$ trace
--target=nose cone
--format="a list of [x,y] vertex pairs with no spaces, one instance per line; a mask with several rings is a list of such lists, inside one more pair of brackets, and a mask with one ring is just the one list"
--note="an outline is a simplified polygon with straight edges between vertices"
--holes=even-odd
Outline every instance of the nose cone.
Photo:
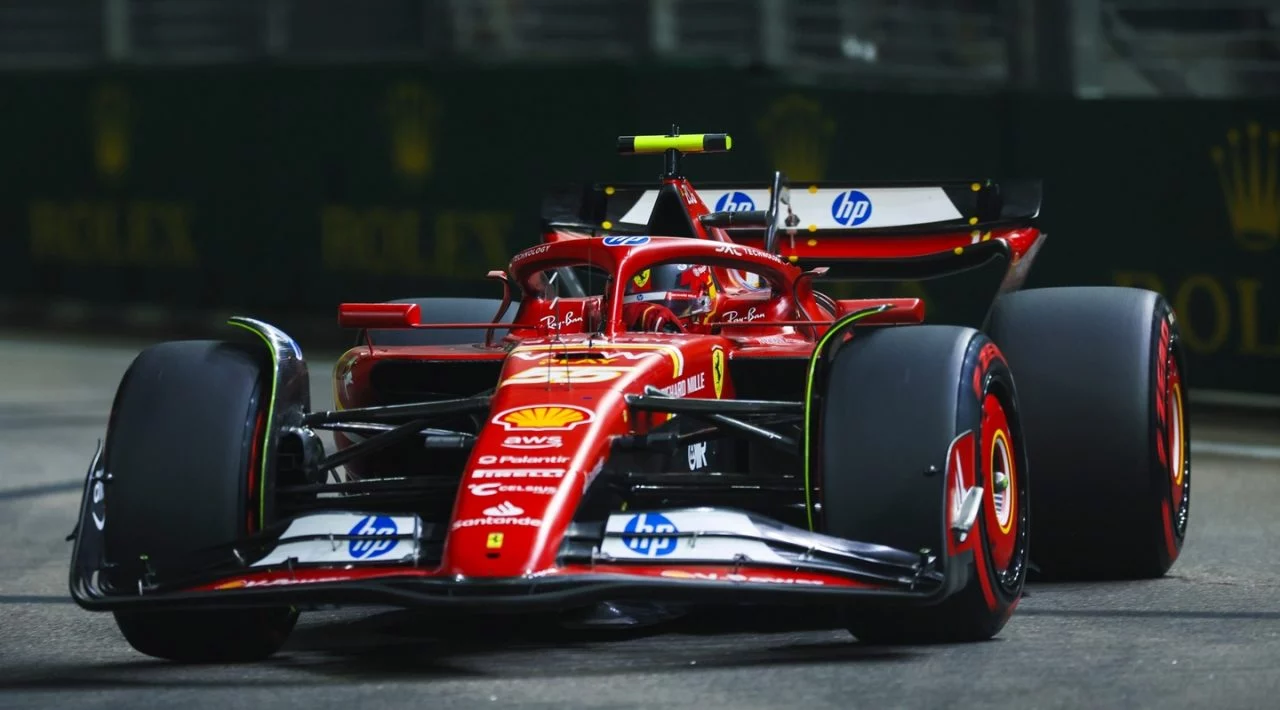
[[445,547],[444,568],[447,573],[467,577],[516,577],[554,568],[561,542],[588,486],[604,465],[614,436],[630,432],[625,397],[652,385],[678,396],[720,396],[719,376],[712,377],[713,350],[723,348],[711,340],[697,348],[699,354],[687,358],[685,348],[667,339],[612,341],[592,340],[521,346],[510,353],[495,394],[489,419],[479,436],[460,487]]
[[529,361],[509,361],[494,400],[491,417],[479,437],[459,492],[445,548],[445,563],[448,573],[470,577],[520,576],[553,566],[563,533],[575,513],[588,484],[603,465],[613,435],[626,432],[624,392],[643,387],[642,382],[651,375],[650,366],[639,362],[625,371],[608,369],[607,364],[578,366],[557,373],[540,359]]
[[498,405],[486,431],[479,438],[469,469],[460,488],[446,545],[446,563],[451,574],[467,576],[519,576],[552,566],[565,527],[570,522],[588,483],[603,463],[614,420],[621,424],[621,399],[614,397],[604,404],[596,398],[584,399],[577,389],[572,396],[567,393],[561,398],[579,400],[575,402],[513,404],[521,396],[503,392],[494,400]]

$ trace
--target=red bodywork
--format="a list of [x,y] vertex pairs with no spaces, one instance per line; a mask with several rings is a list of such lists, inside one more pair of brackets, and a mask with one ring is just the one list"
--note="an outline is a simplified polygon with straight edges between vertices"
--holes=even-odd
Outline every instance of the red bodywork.
[[[431,570],[373,567],[340,573],[329,570],[309,573],[317,580],[394,575],[477,579],[605,573],[708,580],[733,571],[699,567],[557,566],[560,540],[617,435],[645,431],[670,415],[628,413],[624,395],[642,393],[646,386],[682,389],[682,397],[733,399],[736,393],[728,364],[740,358],[807,358],[829,324],[846,313],[886,302],[894,307],[867,320],[868,324],[918,323],[924,319],[924,304],[916,299],[842,300],[833,313],[815,299],[809,274],[793,264],[798,258],[839,261],[889,259],[961,252],[975,243],[996,239],[1009,245],[1010,267],[1004,288],[1016,287],[1030,252],[1041,236],[1037,228],[1013,227],[982,233],[845,238],[816,235],[783,236],[780,256],[733,243],[727,229],[703,227],[698,218],[710,211],[687,180],[666,180],[683,195],[700,239],[652,237],[641,244],[606,246],[603,239],[569,231],[550,231],[541,244],[516,254],[509,263],[510,283],[524,295],[510,327],[489,346],[355,347],[341,357],[335,369],[335,398],[340,409],[383,405],[370,383],[370,371],[379,363],[397,360],[501,362],[490,416],[471,453],[455,504],[440,566]],[[625,285],[652,263],[682,261],[710,265],[717,284],[710,313],[682,334],[627,332],[621,298]],[[589,263],[615,277],[603,297],[548,299],[537,295],[537,276],[557,266]],[[477,328],[477,323],[418,325],[421,309],[413,304],[343,304],[340,314],[342,325],[371,328]],[[838,576],[790,572],[771,576],[831,585],[866,586]],[[753,271],[774,286],[768,294],[741,286],[737,271]],[[284,579],[278,572],[231,580],[231,585]],[[354,476],[382,476],[395,472],[350,466]],[[495,505],[506,501],[519,515],[491,516]],[[750,313],[755,320],[725,319],[730,313]],[[338,434],[340,446],[351,441]]]
[[[341,355],[334,370],[335,413],[404,403],[375,375],[380,366],[422,364],[436,372],[467,363],[487,378],[471,392],[493,387],[490,403],[465,459],[451,512],[443,518],[442,550],[425,565],[418,559],[296,565],[270,564],[159,594],[167,603],[200,602],[214,592],[220,598],[259,601],[286,588],[311,590],[314,601],[341,603],[357,599],[415,603],[468,603],[464,587],[484,590],[469,600],[472,604],[518,603],[559,590],[594,587],[594,597],[678,587],[681,600],[700,590],[721,595],[728,584],[741,591],[804,588],[819,594],[942,597],[964,585],[952,573],[934,578],[927,595],[911,577],[916,552],[889,550],[878,563],[898,567],[896,572],[848,574],[775,559],[774,564],[667,561],[608,556],[566,559],[563,555],[584,499],[620,439],[645,434],[671,422],[674,414],[632,408],[627,397],[661,394],[686,400],[736,400],[752,382],[734,382],[734,364],[755,360],[806,364],[822,336],[842,317],[861,311],[866,325],[922,323],[925,305],[917,299],[835,300],[814,292],[814,282],[826,269],[803,270],[796,262],[891,262],[962,255],[966,250],[999,248],[1008,263],[1000,290],[1017,289],[1042,238],[1039,230],[1023,225],[936,233],[840,235],[799,227],[779,231],[778,255],[757,248],[764,239],[731,240],[731,230],[703,224],[709,207],[683,177],[664,180],[664,189],[679,195],[695,236],[599,236],[572,229],[550,229],[540,244],[514,255],[506,272],[491,272],[507,289],[503,307],[521,295],[511,322],[445,323],[416,304],[342,304],[338,318],[343,326],[370,329],[483,329],[491,336],[475,344],[428,346],[362,344]],[[644,287],[651,266],[686,263],[709,306],[675,332],[636,331],[633,316],[645,303],[623,305],[629,286]],[[389,454],[347,461],[345,474],[354,481],[411,477],[436,464],[431,458],[406,460]],[[610,277],[598,295],[568,299],[549,292],[546,275],[556,268],[590,266]],[[113,608],[143,599],[104,602],[86,593],[76,598],[83,605]],[[960,489],[971,485],[949,454],[947,476]],[[793,543],[821,542],[821,532],[792,528]],[[948,558],[975,554],[971,541],[947,546]],[[356,445],[360,434],[335,432],[339,450]],[[755,274],[766,287],[748,283],[742,273]],[[556,603],[590,600],[566,593]],[[804,392],[786,392],[788,400],[804,400]],[[972,436],[952,445],[973,449]]]

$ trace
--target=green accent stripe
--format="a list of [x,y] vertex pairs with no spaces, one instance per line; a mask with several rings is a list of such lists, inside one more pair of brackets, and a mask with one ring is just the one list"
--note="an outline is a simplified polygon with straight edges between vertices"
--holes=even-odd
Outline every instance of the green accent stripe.
[[844,333],[848,327],[864,317],[894,308],[893,304],[883,304],[856,311],[833,323],[829,330],[818,341],[812,353],[809,365],[804,398],[804,428],[803,461],[806,513],[809,531],[814,531],[811,477],[810,444],[812,391],[815,371],[824,349],[834,336]]
[[260,501],[259,520],[260,528],[266,525],[265,514],[267,467],[269,448],[268,444],[273,428],[273,421],[277,395],[279,371],[279,358],[274,345],[267,336],[258,330],[246,324],[231,319],[227,324],[244,329],[258,336],[263,341],[271,355],[272,361],[272,381],[265,428],[259,477],[260,481],[259,497]]

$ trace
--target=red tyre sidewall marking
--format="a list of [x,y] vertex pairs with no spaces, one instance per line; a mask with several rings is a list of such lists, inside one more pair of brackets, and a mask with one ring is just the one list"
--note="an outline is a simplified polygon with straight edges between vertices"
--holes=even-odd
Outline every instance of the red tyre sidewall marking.
[[1180,373],[1176,358],[1172,357],[1170,324],[1168,318],[1161,318],[1156,360],[1156,456],[1161,469],[1168,475],[1169,497],[1160,501],[1164,540],[1170,561],[1176,559],[1179,553],[1175,530],[1175,508],[1180,509],[1184,496],[1186,456],[1183,397]]
[[1162,502],[1162,516],[1164,520],[1164,537],[1170,560],[1176,559],[1179,553],[1175,531],[1174,507],[1180,510],[1184,498],[1186,451],[1183,398],[1180,378],[1175,361],[1171,361],[1169,376],[1169,419],[1167,427],[1167,436],[1169,456],[1170,492],[1170,499]]
[[[998,573],[1008,569],[1015,551],[1017,539],[1017,471],[1007,416],[999,400],[994,394],[987,393],[983,402],[983,419],[981,429],[984,441],[981,450],[987,489],[983,507],[987,525],[992,563]],[[1002,472],[1008,476],[1008,486],[1002,493],[996,490],[996,471]]]

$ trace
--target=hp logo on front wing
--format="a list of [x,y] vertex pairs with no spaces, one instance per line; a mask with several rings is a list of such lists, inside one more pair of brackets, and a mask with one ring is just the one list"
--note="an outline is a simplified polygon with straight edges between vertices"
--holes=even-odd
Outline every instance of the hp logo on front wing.
[[[398,542],[395,538],[398,532],[397,525],[392,518],[385,516],[365,516],[348,533],[353,536],[361,536],[365,539],[351,539],[348,544],[348,552],[353,559],[372,559],[385,554],[393,549]],[[374,536],[387,539],[367,539]]]
[[[623,536],[623,543],[632,551],[649,557],[665,556],[675,551],[678,543],[678,537],[631,537]],[[643,534],[666,533],[678,533],[678,529],[671,521],[661,514],[652,513],[642,514],[635,515],[624,527],[624,533],[639,533]]]

